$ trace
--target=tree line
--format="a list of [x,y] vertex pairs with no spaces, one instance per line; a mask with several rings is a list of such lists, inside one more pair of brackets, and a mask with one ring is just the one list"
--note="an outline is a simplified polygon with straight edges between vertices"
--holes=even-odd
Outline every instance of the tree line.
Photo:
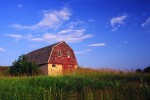
[[[10,75],[20,76],[27,75],[28,76],[40,74],[40,69],[39,69],[37,64],[35,62],[31,61],[28,60],[26,56],[27,55],[23,55],[19,56],[19,58],[13,62],[11,68],[10,66],[9,71]],[[137,73],[150,73],[150,66],[147,67],[142,70],[140,69],[139,68],[134,71]]]
[[137,68],[135,72],[138,73],[150,73],[150,66],[147,67],[143,69],[143,70],[138,68],[138,70]]

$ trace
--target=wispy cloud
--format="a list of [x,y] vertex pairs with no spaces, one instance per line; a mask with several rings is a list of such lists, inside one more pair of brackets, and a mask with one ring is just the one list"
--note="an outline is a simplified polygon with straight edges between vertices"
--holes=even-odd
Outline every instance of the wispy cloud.
[[92,22],[96,21],[94,20],[96,19],[90,19],[87,21]]
[[58,31],[60,32],[53,34],[55,33],[45,33],[39,36],[35,36],[31,34],[24,35],[12,34],[8,34],[7,36],[17,39],[17,40],[22,39],[26,39],[31,41],[42,42],[52,43],[53,42],[65,41],[69,43],[74,43],[83,41],[84,39],[91,38],[94,36],[90,34],[85,34],[85,30],[83,29],[73,30],[75,29],[68,29],[70,30],[66,30]]
[[31,33],[29,33],[24,35],[16,34],[8,34],[4,35],[12,38],[13,38],[18,41],[18,40],[23,39],[28,39],[29,40],[34,37],[33,36]]
[[18,4],[17,6],[18,8],[22,8],[24,6],[22,4]]
[[1,46],[0,48],[0,52],[5,52],[7,50],[3,48]]
[[79,20],[78,21],[72,22],[70,22],[67,26],[70,28],[74,28],[78,26],[79,26],[84,23],[83,21]]
[[74,53],[76,54],[83,54],[87,53],[91,51],[91,49],[87,49],[82,51],[76,52]]
[[117,46],[118,47],[122,47],[130,42],[126,41],[124,41],[123,43]]
[[124,22],[127,17],[127,15],[121,15],[123,16],[114,17],[111,19],[110,20],[110,24],[113,29],[112,30],[112,31],[116,31],[119,27],[125,23],[126,22]]
[[145,22],[143,22],[141,26],[143,27],[148,26],[150,25],[150,17],[148,17]]
[[[18,40],[20,39],[24,39],[37,42],[45,42],[49,43],[61,41],[65,41],[69,43],[81,42],[82,41],[86,39],[91,38],[94,36],[91,34],[86,33],[86,29],[83,27],[84,23],[84,22],[80,20],[76,21],[69,20],[71,15],[72,15],[69,9],[68,9],[64,7],[63,9],[59,10],[44,11],[43,18],[38,24],[33,25],[29,26],[25,26],[18,24],[14,24],[8,27],[12,27],[16,29],[27,29],[32,30],[32,33],[28,34],[23,35],[17,34],[8,34],[7,36],[14,38]],[[50,29],[52,30],[41,31],[40,35],[35,35],[36,31],[33,31],[34,30],[43,30],[51,28]],[[68,20],[65,24],[63,22],[67,20]]]
[[104,43],[98,43],[94,44],[87,45],[93,47],[106,46],[106,44]]
[[55,34],[51,33],[46,33],[41,36],[36,38],[33,38],[30,40],[35,41],[48,42],[52,42],[65,41],[71,43],[80,42],[84,40],[84,39],[91,38],[94,36],[90,34],[84,34],[85,30],[84,29],[72,30],[74,29],[70,29],[68,30],[63,30]]
[[14,34],[7,34],[5,35],[16,39],[17,40],[21,39],[22,38],[24,37],[22,35]]
[[36,24],[29,26],[22,25],[17,23],[18,24],[13,24],[8,27],[11,27],[15,29],[21,30],[24,29],[32,30],[47,29],[54,29],[60,27],[60,26],[62,23],[70,18],[71,14],[70,10],[66,8],[62,8],[64,9],[59,10],[43,11],[43,17],[40,22],[39,22]]

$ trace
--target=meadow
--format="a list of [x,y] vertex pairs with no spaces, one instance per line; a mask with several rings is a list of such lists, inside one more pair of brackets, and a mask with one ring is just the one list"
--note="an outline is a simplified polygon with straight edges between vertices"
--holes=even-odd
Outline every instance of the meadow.
[[0,76],[0,100],[150,100],[150,74],[144,74],[130,73],[107,71],[108,72],[99,71],[88,69],[78,69],[77,71],[72,74],[67,74],[63,76],[51,77],[53,76],[32,76],[28,77],[26,76],[20,77],[4,76]]

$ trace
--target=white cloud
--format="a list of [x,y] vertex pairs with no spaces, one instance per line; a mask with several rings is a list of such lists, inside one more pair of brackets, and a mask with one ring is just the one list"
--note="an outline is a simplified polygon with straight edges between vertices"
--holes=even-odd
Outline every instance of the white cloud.
[[87,21],[92,22],[96,21],[94,20],[96,19],[90,19]]
[[123,16],[114,17],[110,20],[110,24],[113,29],[112,30],[112,31],[116,31],[120,26],[124,24],[124,22],[127,17],[127,15],[121,15]]
[[36,41],[43,41],[43,39],[41,38],[32,38],[29,40]]
[[101,46],[106,46],[106,44],[104,43],[97,43],[95,44],[91,44],[87,46],[90,46],[94,47]]
[[63,30],[57,33],[60,34],[73,34],[71,35],[75,34],[74,35],[76,34],[78,36],[84,35],[83,34],[85,31],[85,29],[65,29],[67,30]]
[[22,8],[24,6],[22,4],[18,4],[17,6],[18,8]]
[[141,26],[143,27],[148,26],[150,25],[150,16],[149,19],[148,17],[144,23],[143,22]]
[[37,38],[33,38],[30,40],[34,41],[49,42],[47,43],[52,42],[65,41],[71,43],[80,42],[84,40],[84,39],[91,38],[94,36],[90,34],[85,34],[87,35],[84,34],[85,30],[83,29],[76,30],[70,29],[68,30],[63,30],[55,34],[50,33],[46,33],[41,36]]
[[54,42],[65,41],[69,43],[75,43],[83,41],[83,40],[88,38],[92,38],[94,36],[91,34],[85,34],[85,30],[83,29],[79,29],[77,30],[73,29],[69,29],[67,30],[63,30],[59,32],[54,34],[55,33],[45,33],[41,35],[37,36],[35,36],[31,34],[22,35],[14,34],[7,34],[7,36],[14,38],[17,40],[22,39],[30,40],[30,41],[45,42],[50,43]]
[[[64,8],[60,10],[44,11],[43,17],[44,16],[42,20],[37,24],[29,26],[25,26],[18,24],[14,24],[8,27],[12,27],[16,29],[27,29],[34,30],[36,31],[32,31],[32,33],[23,35],[15,34],[10,34],[6,35],[9,36],[18,40],[20,39],[24,39],[32,41],[43,42],[51,43],[54,42],[65,41],[69,43],[81,42],[82,41],[85,39],[92,38],[93,36],[92,34],[88,34],[84,33],[87,31],[82,27],[84,23],[84,22],[80,20],[76,21],[68,21],[70,19],[71,13],[69,9],[65,8]],[[37,31],[36,30],[43,30],[46,29],[52,29],[50,30],[40,31],[43,32],[38,35],[35,35],[35,34]],[[62,22],[66,21],[68,22],[64,23]],[[62,27],[59,26],[61,25]]]
[[67,26],[71,29],[77,27],[75,26],[80,25],[84,23],[83,21],[79,20],[75,22],[70,22]]
[[7,34],[5,35],[16,39],[17,40],[21,39],[22,38],[24,37],[22,35],[14,34]]
[[122,41],[124,42],[116,47],[122,47],[129,43],[128,41]]
[[110,23],[112,27],[116,25],[117,24],[124,24],[124,22],[123,22],[126,18],[128,16],[124,15],[123,16],[113,17],[110,21]]
[[6,50],[4,48],[0,47],[0,52],[5,52]]
[[91,49],[87,49],[82,51],[76,52],[74,53],[76,54],[83,54],[87,53],[91,51]]
[[63,30],[59,32],[57,33],[59,34],[66,34],[74,31],[72,30],[74,29],[65,29],[67,30]]
[[71,13],[69,9],[65,8],[64,8],[60,10],[59,10],[43,11],[43,19],[42,17],[41,21],[34,25],[29,26],[25,26],[17,23],[18,24],[13,24],[8,27],[11,27],[15,29],[27,29],[32,30],[51,29],[55,29],[59,27],[60,27],[60,26],[64,21],[69,20],[69,19],[71,15]]
[[33,38],[33,35],[30,33],[29,33],[25,35],[15,34],[8,34],[4,35],[15,39],[16,40],[25,39],[29,40]]

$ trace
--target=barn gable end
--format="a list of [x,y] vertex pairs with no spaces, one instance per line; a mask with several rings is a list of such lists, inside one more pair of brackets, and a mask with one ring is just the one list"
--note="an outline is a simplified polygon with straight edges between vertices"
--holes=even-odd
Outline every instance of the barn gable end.
[[59,42],[55,44],[39,49],[35,50],[31,52],[26,55],[28,60],[33,61],[39,65],[41,70],[43,74],[54,75],[54,76],[57,75],[61,75],[65,73],[67,71],[71,72],[75,70],[76,69],[78,65],[74,52],[68,44],[67,44],[63,41],[64,42]]

